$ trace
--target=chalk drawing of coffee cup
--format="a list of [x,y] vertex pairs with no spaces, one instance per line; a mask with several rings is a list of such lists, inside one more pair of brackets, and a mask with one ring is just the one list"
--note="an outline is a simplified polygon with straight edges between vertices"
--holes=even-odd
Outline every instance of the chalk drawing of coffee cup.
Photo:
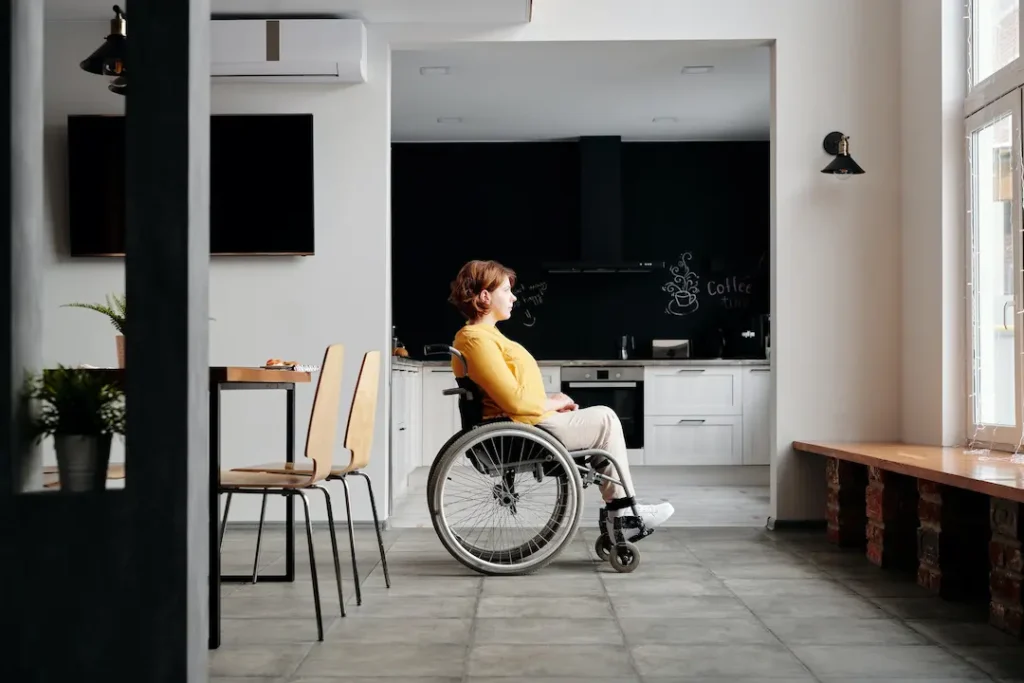
[[685,315],[695,312],[699,307],[699,301],[698,297],[699,287],[698,283],[699,277],[688,267],[687,262],[693,258],[690,252],[681,254],[677,265],[668,268],[674,279],[662,286],[662,290],[671,294],[672,298],[668,302],[666,309],[667,314],[679,316]]

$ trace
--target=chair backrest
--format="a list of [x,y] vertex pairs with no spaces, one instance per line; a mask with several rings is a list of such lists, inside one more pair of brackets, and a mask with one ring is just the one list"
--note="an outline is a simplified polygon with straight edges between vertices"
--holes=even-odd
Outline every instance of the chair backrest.
[[351,460],[345,472],[364,469],[369,462],[372,446],[378,395],[380,368],[380,351],[367,351],[363,359],[349,415],[345,441],[345,446],[351,453]]
[[327,346],[319,376],[308,428],[305,450],[306,457],[314,461],[313,482],[325,479],[331,472],[338,422],[344,361],[344,347],[340,344]]

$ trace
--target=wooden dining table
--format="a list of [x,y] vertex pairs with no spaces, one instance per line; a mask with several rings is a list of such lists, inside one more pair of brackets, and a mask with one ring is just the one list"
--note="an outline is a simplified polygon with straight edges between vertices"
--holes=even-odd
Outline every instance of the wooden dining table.
[[[252,575],[222,575],[219,539],[220,514],[219,495],[221,440],[221,394],[225,391],[281,390],[285,392],[285,422],[286,428],[285,461],[295,462],[295,389],[297,384],[311,383],[313,373],[304,371],[237,366],[211,366],[210,370],[209,399],[209,647],[214,650],[220,646],[221,582],[252,582]],[[259,574],[259,581],[295,582],[295,512],[292,497],[286,497],[285,567],[282,574]],[[97,368],[89,370],[109,376],[112,383],[124,386],[124,368]]]

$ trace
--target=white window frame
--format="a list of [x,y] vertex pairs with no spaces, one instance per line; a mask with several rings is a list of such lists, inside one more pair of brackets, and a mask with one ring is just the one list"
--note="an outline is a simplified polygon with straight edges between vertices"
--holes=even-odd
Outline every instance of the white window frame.
[[966,50],[970,76],[967,76],[967,94],[964,110],[965,117],[971,116],[1024,84],[1024,0],[1018,12],[1018,34],[1019,54],[1017,58],[976,84],[972,82],[975,72],[973,48],[974,43],[975,9],[978,3],[992,2],[994,0],[964,0],[969,19]]
[[978,423],[975,413],[975,375],[980,371],[976,364],[976,342],[977,338],[975,297],[969,286],[966,299],[967,329],[968,333],[966,349],[967,439],[969,445],[1016,452],[1024,437],[1024,319],[1021,314],[1024,256],[1024,242],[1021,238],[1022,219],[1021,140],[1022,91],[1019,87],[965,119],[965,151],[964,158],[966,170],[965,263],[970,282],[977,282],[974,243],[975,198],[978,172],[987,172],[979,168],[972,178],[973,140],[975,133],[1007,115],[1011,116],[1011,148],[1012,202],[1011,223],[1013,251],[1014,291],[1012,298],[1014,350],[1014,366],[1015,426],[982,425]]

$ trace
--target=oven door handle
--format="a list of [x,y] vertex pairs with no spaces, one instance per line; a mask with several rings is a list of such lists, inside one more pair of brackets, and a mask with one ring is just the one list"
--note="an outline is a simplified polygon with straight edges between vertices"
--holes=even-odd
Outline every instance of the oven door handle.
[[637,382],[616,382],[594,381],[592,382],[568,382],[568,388],[637,388]]

